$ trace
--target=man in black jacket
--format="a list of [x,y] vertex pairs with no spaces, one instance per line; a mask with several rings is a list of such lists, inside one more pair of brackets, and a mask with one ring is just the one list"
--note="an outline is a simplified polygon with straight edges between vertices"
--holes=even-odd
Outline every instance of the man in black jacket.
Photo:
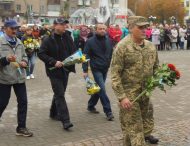
[[[63,67],[62,61],[72,54],[76,51],[74,45],[72,38],[66,33],[65,34],[66,25],[68,21],[61,18],[59,18],[54,21],[54,32],[48,37],[44,39],[41,45],[38,55],[39,57],[45,64],[47,76],[49,77],[54,94],[51,107],[50,110],[50,118],[57,120],[60,120],[63,124],[64,129],[67,130],[72,127],[73,127],[73,125],[70,121],[69,110],[68,112],[67,104],[65,98],[65,91],[67,86],[69,74],[69,72],[75,72],[75,66]],[[56,67],[56,69],[49,71],[51,70],[48,69],[52,67]]]
[[[107,118],[107,120],[112,121],[114,117],[112,113],[110,102],[108,97],[106,93],[105,87],[105,83],[107,75],[107,74],[110,64],[113,48],[110,40],[106,35],[106,26],[103,24],[100,23],[96,25],[95,35],[91,37],[91,38],[87,40],[84,50],[84,52],[90,60],[90,65],[94,79],[101,89],[99,93],[97,94],[92,95],[89,101],[88,102],[88,106],[87,110],[93,113],[99,113],[96,109],[95,107],[100,97],[100,100],[103,106],[104,113],[106,114]],[[83,66],[84,77],[85,79],[88,75],[88,63],[84,63]]]

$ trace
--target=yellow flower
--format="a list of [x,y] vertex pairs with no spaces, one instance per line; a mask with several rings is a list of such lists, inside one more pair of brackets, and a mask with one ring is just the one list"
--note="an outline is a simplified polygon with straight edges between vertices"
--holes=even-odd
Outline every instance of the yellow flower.
[[82,55],[81,60],[82,62],[86,62],[86,56],[84,55]]
[[92,95],[98,93],[100,91],[100,87],[96,85],[92,87],[87,89],[87,93],[90,95]]
[[12,62],[13,65],[17,68],[21,67],[20,66],[19,63],[15,62]]
[[27,43],[26,39],[24,42],[24,45],[28,44]]

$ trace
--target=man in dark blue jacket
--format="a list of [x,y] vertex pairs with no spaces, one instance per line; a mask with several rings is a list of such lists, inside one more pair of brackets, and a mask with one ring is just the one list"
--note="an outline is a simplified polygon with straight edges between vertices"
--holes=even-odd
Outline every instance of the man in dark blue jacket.
[[[69,76],[69,72],[75,72],[75,68],[74,65],[67,67],[63,67],[62,61],[71,55],[76,51],[73,40],[72,40],[71,36],[66,33],[66,25],[68,21],[61,18],[57,18],[54,22],[54,32],[49,36],[44,39],[42,43],[39,51],[38,54],[39,57],[45,64],[47,76],[49,77],[54,95],[52,102],[52,104],[50,110],[50,118],[57,120],[59,120],[63,123],[63,127],[66,131],[67,130],[72,127],[73,127],[73,125],[70,121],[69,111],[67,105],[65,98],[65,89],[66,91]],[[48,69],[52,67],[56,67],[56,69],[49,71],[51,70]]]
[[[108,120],[111,121],[112,121],[114,117],[112,113],[110,102],[108,97],[106,93],[105,87],[105,83],[107,75],[107,74],[110,64],[113,48],[109,39],[106,35],[106,26],[103,24],[100,23],[96,25],[96,28],[94,36],[87,40],[84,50],[84,52],[90,60],[90,65],[92,73],[96,82],[100,87],[101,89],[99,93],[92,95],[89,101],[88,102],[88,106],[87,110],[93,113],[99,113],[96,109],[95,107],[100,97],[101,104],[102,102],[104,112],[106,115]],[[83,75],[85,79],[88,75],[88,63],[84,63],[83,66],[83,70],[84,74]]]

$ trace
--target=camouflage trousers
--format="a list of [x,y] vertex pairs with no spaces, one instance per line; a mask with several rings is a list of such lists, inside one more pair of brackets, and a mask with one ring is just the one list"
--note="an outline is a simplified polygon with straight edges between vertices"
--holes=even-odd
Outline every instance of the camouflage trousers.
[[124,139],[124,146],[146,146],[146,143],[144,137],[150,135],[152,131],[154,126],[153,111],[153,106],[151,102],[150,101],[149,97],[143,97],[134,103],[131,110],[130,111],[125,109],[120,108],[120,118],[121,128],[123,133]]

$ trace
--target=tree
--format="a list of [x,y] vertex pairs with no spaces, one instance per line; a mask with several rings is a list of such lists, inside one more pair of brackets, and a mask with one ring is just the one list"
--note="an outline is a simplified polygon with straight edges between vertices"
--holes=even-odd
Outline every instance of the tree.
[[185,9],[182,5],[182,1],[181,3],[180,0],[129,0],[129,8],[133,11],[135,10],[135,6],[133,5],[136,5],[136,15],[139,15],[147,17],[147,18],[152,15],[152,16],[156,16],[157,20],[157,22],[163,22],[165,21],[170,22],[170,18],[173,16],[176,18],[177,22],[182,23],[185,15]]

